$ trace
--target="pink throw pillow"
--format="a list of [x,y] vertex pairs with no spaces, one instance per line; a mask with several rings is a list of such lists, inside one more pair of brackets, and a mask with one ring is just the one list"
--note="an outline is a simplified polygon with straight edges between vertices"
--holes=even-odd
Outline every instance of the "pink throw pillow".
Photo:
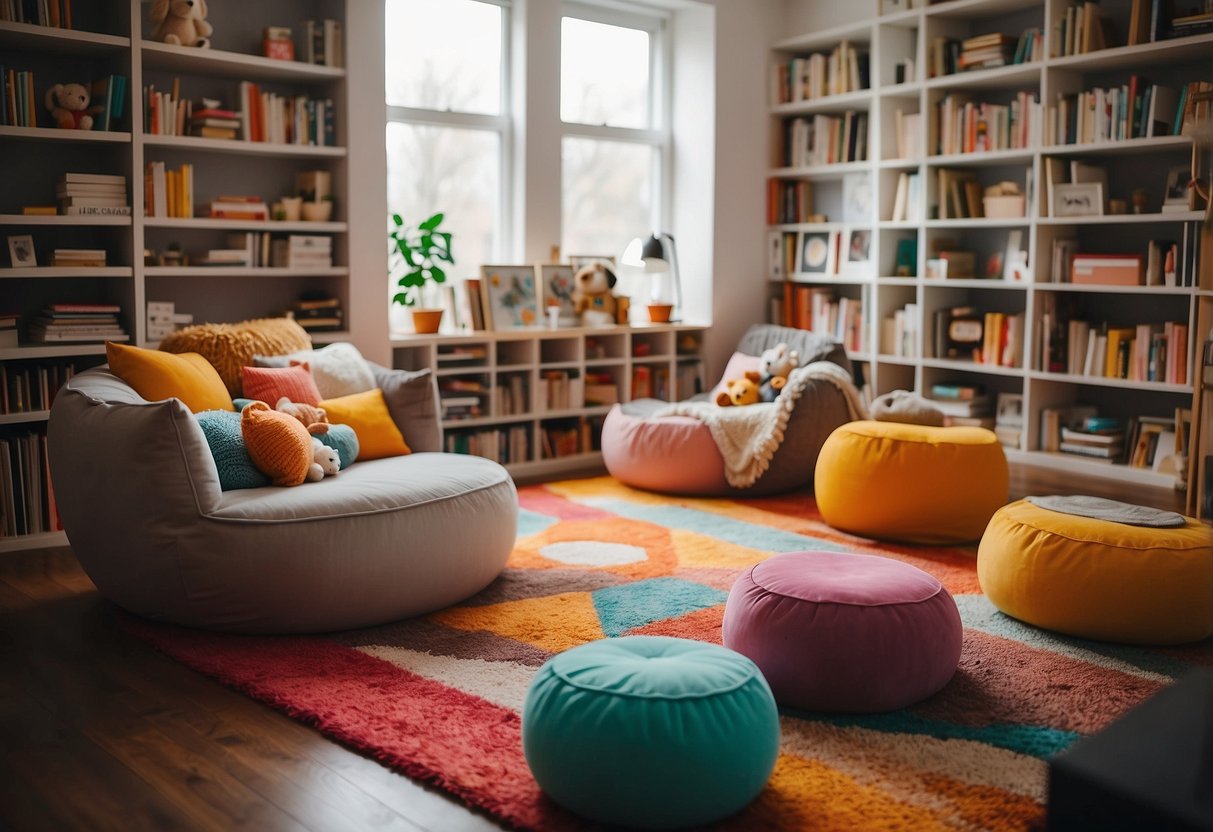
[[753,371],[758,372],[760,367],[760,358],[739,352],[735,352],[730,358],[719,382],[710,392],[709,401],[715,401],[718,393],[724,391],[728,380],[743,378],[747,371]]
[[244,397],[268,403],[272,408],[282,396],[293,402],[314,405],[319,404],[322,398],[307,363],[305,362],[282,368],[242,367],[242,382]]

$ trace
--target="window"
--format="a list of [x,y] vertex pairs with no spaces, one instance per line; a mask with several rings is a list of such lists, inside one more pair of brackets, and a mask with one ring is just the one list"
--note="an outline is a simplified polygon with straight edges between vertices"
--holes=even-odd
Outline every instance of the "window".
[[458,276],[474,275],[481,264],[501,260],[506,236],[504,217],[509,119],[505,109],[508,7],[478,0],[386,0],[385,94],[387,106],[388,211],[401,214],[407,224],[414,224],[440,210],[448,216],[444,227],[458,230],[452,247]]
[[662,60],[665,28],[661,17],[620,14],[567,3],[561,27],[561,113],[562,129],[561,236],[563,251],[573,254],[619,254],[631,239],[661,227],[666,156],[669,142],[664,107]]

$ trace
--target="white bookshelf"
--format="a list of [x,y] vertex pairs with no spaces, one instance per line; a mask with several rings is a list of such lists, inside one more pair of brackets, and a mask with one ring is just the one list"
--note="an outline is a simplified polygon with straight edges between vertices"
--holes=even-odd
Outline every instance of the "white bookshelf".
[[[676,324],[603,327],[528,328],[429,335],[403,334],[392,337],[393,365],[402,369],[434,368],[441,397],[476,395],[480,400],[480,413],[442,420],[448,451],[481,453],[501,461],[515,477],[548,476],[601,466],[597,442],[602,420],[611,404],[587,401],[584,394],[586,375],[611,379],[618,402],[644,397],[676,401],[710,388],[700,352],[704,327]],[[571,429],[579,431],[579,439],[573,452],[553,456],[554,441],[544,444],[544,433]],[[545,374],[568,379],[569,399],[546,400],[542,392]],[[472,451],[468,435],[497,434]],[[445,388],[461,385],[482,387],[483,394]],[[510,454],[511,431],[523,438]],[[640,388],[646,376],[650,387]],[[521,400],[512,392],[521,390]],[[493,441],[498,453],[492,456]]]
[[[773,43],[770,52],[771,73],[767,91],[773,144],[767,180],[810,182],[814,212],[825,215],[825,222],[768,224],[768,233],[837,232],[845,246],[847,232],[871,230],[870,269],[859,276],[792,273],[771,267],[774,239],[768,243],[768,284],[775,309],[784,300],[787,281],[863,303],[863,341],[849,353],[864,368],[874,396],[901,388],[928,394],[933,384],[945,382],[980,384],[990,392],[1022,395],[1025,415],[1020,445],[1007,451],[1013,461],[1150,485],[1182,486],[1175,475],[1040,450],[1042,409],[1087,402],[1116,417],[1165,416],[1192,405],[1197,352],[1209,332],[1200,330],[1199,308],[1213,306],[1195,280],[1183,286],[1102,286],[1051,282],[1052,240],[1077,237],[1082,252],[1115,253],[1120,248],[1144,255],[1149,239],[1194,240],[1204,211],[1160,213],[1166,171],[1190,163],[1193,142],[1185,135],[1058,145],[1040,138],[1021,148],[937,155],[936,107],[951,93],[979,102],[1007,103],[1020,91],[1032,92],[1041,103],[1041,117],[1060,95],[1127,84],[1131,75],[1179,89],[1182,82],[1213,79],[1213,33],[1061,57],[1051,56],[1051,27],[1071,3],[1055,0],[950,0],[795,36]],[[1080,306],[1091,319],[1118,326],[1175,321],[1188,325],[1187,384],[1135,381],[1052,372],[1041,367],[1042,308],[1063,298]],[[968,304],[984,311],[1024,314],[1023,363],[1008,367],[934,357],[932,324],[935,311]],[[826,165],[788,166],[779,151],[790,120],[851,111],[867,114],[867,159]],[[775,66],[816,53],[828,54],[845,41],[869,55],[869,87],[802,101],[779,102],[774,92]],[[998,31],[1014,38],[1033,25],[1046,34],[1043,60],[931,77],[927,61],[933,39],[962,38]],[[970,172],[984,186],[1011,179],[1027,192],[1024,217],[941,219],[933,212],[940,169]],[[1044,178],[1050,158],[1105,166],[1110,178],[1104,216],[1050,217]],[[924,276],[931,246],[944,240],[975,253],[978,279],[935,279]],[[984,263],[1016,230],[1028,255],[1031,278],[1023,282],[980,278]],[[881,320],[907,305],[918,310],[919,326],[909,356],[880,352]],[[867,214],[843,221],[843,182],[857,174],[868,175],[871,197]],[[902,173],[919,175],[918,220],[892,220],[897,181]],[[920,114],[919,155],[897,159],[895,119],[897,111]],[[1106,214],[1109,197],[1127,201],[1136,185],[1148,190],[1147,214]],[[911,239],[917,248],[914,277],[894,277],[898,244]],[[1131,2],[1101,4],[1123,39]],[[906,58],[914,61],[914,75],[897,84],[895,67]]]
[[[349,77],[346,69],[270,59],[260,55],[261,32],[268,25],[291,27],[301,59],[304,19],[347,19],[347,0],[315,0],[304,5],[286,0],[269,0],[249,6],[215,3],[208,12],[215,29],[211,49],[180,47],[151,41],[145,0],[101,0],[73,4],[73,30],[21,23],[0,23],[0,61],[6,69],[33,71],[38,127],[0,126],[0,158],[19,159],[20,166],[5,165],[5,186],[0,197],[0,231],[6,236],[29,234],[34,239],[39,266],[11,269],[6,245],[0,248],[0,312],[15,312],[22,317],[20,346],[0,349],[0,363],[13,374],[52,362],[73,362],[78,369],[104,362],[104,344],[33,344],[27,338],[28,321],[50,302],[117,303],[132,343],[147,346],[145,304],[149,301],[174,301],[177,312],[193,314],[196,321],[236,321],[279,313],[306,291],[340,297],[347,315],[351,313],[349,129]],[[268,92],[332,101],[336,146],[317,146],[144,134],[145,86],[166,92],[177,82],[182,99],[218,98],[226,109],[240,110],[238,83],[252,81]],[[324,268],[280,268],[159,266],[143,252],[159,254],[175,243],[194,261],[210,248],[229,248],[228,233],[319,234],[333,238],[333,266]],[[220,194],[258,195],[268,204],[294,192],[297,172],[325,169],[331,173],[335,203],[331,222],[226,221],[207,217],[209,203]],[[113,131],[82,131],[51,128],[41,101],[49,84],[95,80],[112,74],[126,76],[126,105]],[[57,204],[55,186],[63,172],[122,174],[127,180],[131,216],[54,216],[22,214],[23,206]],[[175,169],[186,163],[194,166],[194,218],[144,217],[144,169],[153,160]],[[104,248],[108,254],[105,268],[48,267],[51,250],[61,247]],[[49,412],[43,409],[0,414],[0,437],[43,431]],[[64,544],[62,533],[0,537],[0,550]],[[317,344],[350,338],[350,330],[315,334]]]

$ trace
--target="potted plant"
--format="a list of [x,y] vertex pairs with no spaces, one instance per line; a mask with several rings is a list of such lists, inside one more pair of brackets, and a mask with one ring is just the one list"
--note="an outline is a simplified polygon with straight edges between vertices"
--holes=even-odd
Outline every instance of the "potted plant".
[[439,211],[415,227],[406,227],[400,214],[392,214],[388,235],[389,243],[389,276],[396,276],[396,283],[402,290],[393,296],[393,302],[411,308],[416,332],[423,333],[438,332],[443,309],[432,299],[437,285],[446,282],[446,273],[439,263],[454,265],[451,250],[452,233],[437,230],[445,215]]

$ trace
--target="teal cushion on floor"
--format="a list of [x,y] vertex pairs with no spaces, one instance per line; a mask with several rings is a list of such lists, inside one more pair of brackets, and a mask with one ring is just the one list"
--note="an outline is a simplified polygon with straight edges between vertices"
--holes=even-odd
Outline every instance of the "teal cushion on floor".
[[779,727],[775,700],[757,665],[737,652],[703,642],[657,636],[633,636],[591,642],[555,656],[539,669],[528,690],[523,713],[523,743],[526,759],[540,787],[555,801],[575,813],[600,822],[649,829],[665,829],[709,823],[742,810],[765,786],[778,755]]

